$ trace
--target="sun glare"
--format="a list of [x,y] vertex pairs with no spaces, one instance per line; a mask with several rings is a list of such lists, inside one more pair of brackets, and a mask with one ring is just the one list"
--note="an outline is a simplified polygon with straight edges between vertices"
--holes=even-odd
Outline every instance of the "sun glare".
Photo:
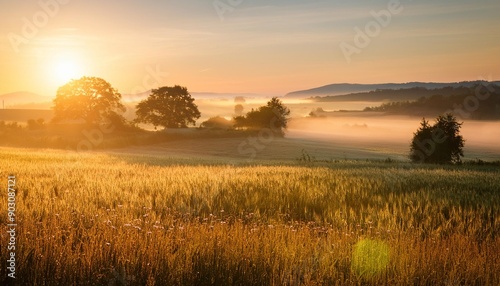
[[52,59],[48,65],[48,76],[50,80],[55,86],[59,87],[67,83],[71,80],[80,78],[84,75],[84,71],[81,59],[76,55],[72,55],[68,54],[66,55],[60,55],[56,56]]
[[81,69],[79,63],[77,63],[77,61],[70,59],[63,59],[54,66],[54,75],[58,81],[65,83],[72,79],[75,79],[81,76]]

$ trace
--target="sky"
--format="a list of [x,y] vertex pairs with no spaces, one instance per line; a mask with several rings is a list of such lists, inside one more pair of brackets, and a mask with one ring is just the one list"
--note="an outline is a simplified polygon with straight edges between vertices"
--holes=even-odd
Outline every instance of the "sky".
[[444,82],[482,79],[495,80],[500,79],[500,0],[470,0],[360,0],[356,1],[324,0],[160,0],[50,0],[28,1],[0,0],[0,94],[21,91],[28,91],[54,97],[57,89],[70,80],[86,76],[94,76],[104,78],[123,94],[131,94],[167,85],[182,85],[192,92],[249,93],[283,95],[292,91],[307,89],[333,83],[376,83],[422,81]]

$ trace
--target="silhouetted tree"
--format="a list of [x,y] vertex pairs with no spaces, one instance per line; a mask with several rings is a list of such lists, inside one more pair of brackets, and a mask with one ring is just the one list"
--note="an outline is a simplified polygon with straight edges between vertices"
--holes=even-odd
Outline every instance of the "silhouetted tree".
[[201,115],[193,99],[186,88],[177,85],[173,87],[163,87],[152,90],[150,95],[147,99],[140,102],[137,106],[136,115],[137,115],[136,122],[140,122],[153,124],[155,126],[162,126],[166,128],[185,128],[190,124],[195,125],[195,120],[199,118]]
[[103,79],[95,77],[83,77],[77,80],[73,80],[58,89],[54,103],[54,121],[83,119],[88,124],[100,124],[105,123],[111,118],[121,117],[121,113],[125,112],[125,108],[120,102],[121,98],[121,94]]
[[234,98],[234,102],[238,104],[242,104],[246,102],[245,98],[242,96],[237,96]]
[[238,116],[234,117],[235,127],[241,127],[253,129],[269,128],[275,132],[283,135],[284,131],[287,127],[289,119],[290,111],[278,98],[274,97],[264,106],[259,107],[256,111],[253,109],[244,116]]
[[237,116],[241,116],[243,114],[244,108],[242,104],[237,104],[236,106],[235,104],[234,111],[235,115]]
[[311,117],[327,117],[323,114],[327,113],[322,109],[324,108],[319,107],[315,109],[310,112],[309,115]]
[[419,128],[415,133],[410,148],[410,158],[413,162],[445,164],[452,163],[461,163],[461,159],[464,155],[463,153],[464,141],[463,137],[459,134],[462,123],[458,123],[455,117],[451,114],[437,117],[435,124],[431,126],[427,120],[423,119]]
[[283,104],[281,100],[276,97],[273,97],[267,104],[267,108],[269,108],[276,117],[276,121],[275,126],[277,126],[281,128],[282,129],[286,129],[288,125],[290,110]]

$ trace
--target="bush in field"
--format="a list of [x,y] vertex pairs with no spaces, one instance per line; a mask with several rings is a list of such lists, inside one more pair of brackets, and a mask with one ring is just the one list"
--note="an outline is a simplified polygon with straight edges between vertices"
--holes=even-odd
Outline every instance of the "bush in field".
[[87,124],[99,124],[108,123],[109,119],[118,117],[125,111],[125,107],[121,103],[121,94],[111,86],[111,84],[100,78],[94,77],[83,77],[80,79],[71,81],[58,89],[54,103],[54,122],[66,120],[79,120],[83,119]]
[[137,106],[136,114],[137,116],[135,122],[142,123],[153,124],[155,127],[160,126],[167,128],[185,128],[190,124],[195,125],[196,121],[201,115],[198,108],[186,87],[177,86],[171,87],[167,86],[152,90],[152,92],[147,99],[140,102]]
[[210,118],[209,119],[201,124],[200,127],[204,128],[221,129],[231,129],[234,123],[230,120],[228,120],[222,117],[218,116]]
[[235,127],[254,129],[270,128],[275,132],[283,134],[283,130],[287,128],[288,123],[289,119],[290,111],[282,102],[279,98],[274,97],[264,106],[259,107],[256,111],[253,109],[244,116],[238,116],[234,118],[235,123]]
[[43,129],[45,128],[45,124],[44,119],[41,118],[37,120],[31,119],[30,118],[27,122],[27,126],[29,130],[38,130]]
[[457,122],[456,118],[451,113],[443,116],[439,116],[436,120],[435,124],[431,126],[423,117],[420,128],[415,133],[410,148],[410,158],[413,162],[424,163],[435,163],[439,164],[460,163],[463,156],[464,139],[460,134],[460,130],[462,123]]
[[324,108],[319,107],[315,109],[310,112],[309,115],[311,117],[326,117],[325,114],[326,112],[322,109]]
[[23,128],[17,122],[13,122],[7,123],[4,121],[0,121],[0,130],[7,131],[20,130]]

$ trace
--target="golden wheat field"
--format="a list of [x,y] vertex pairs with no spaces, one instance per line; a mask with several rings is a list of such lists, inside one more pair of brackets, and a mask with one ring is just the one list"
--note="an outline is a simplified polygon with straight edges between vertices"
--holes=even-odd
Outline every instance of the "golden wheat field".
[[[150,161],[134,156],[42,150],[27,150],[3,148],[0,152],[2,184],[6,186],[9,174],[16,176],[16,277],[18,285],[500,285],[500,169],[486,167],[426,166],[397,163],[354,161],[323,163],[243,164],[236,166],[159,158]],[[7,277],[7,231],[1,231],[2,276]],[[0,194],[3,211],[7,203],[7,191]],[[7,214],[0,217],[4,229],[8,229]]]

